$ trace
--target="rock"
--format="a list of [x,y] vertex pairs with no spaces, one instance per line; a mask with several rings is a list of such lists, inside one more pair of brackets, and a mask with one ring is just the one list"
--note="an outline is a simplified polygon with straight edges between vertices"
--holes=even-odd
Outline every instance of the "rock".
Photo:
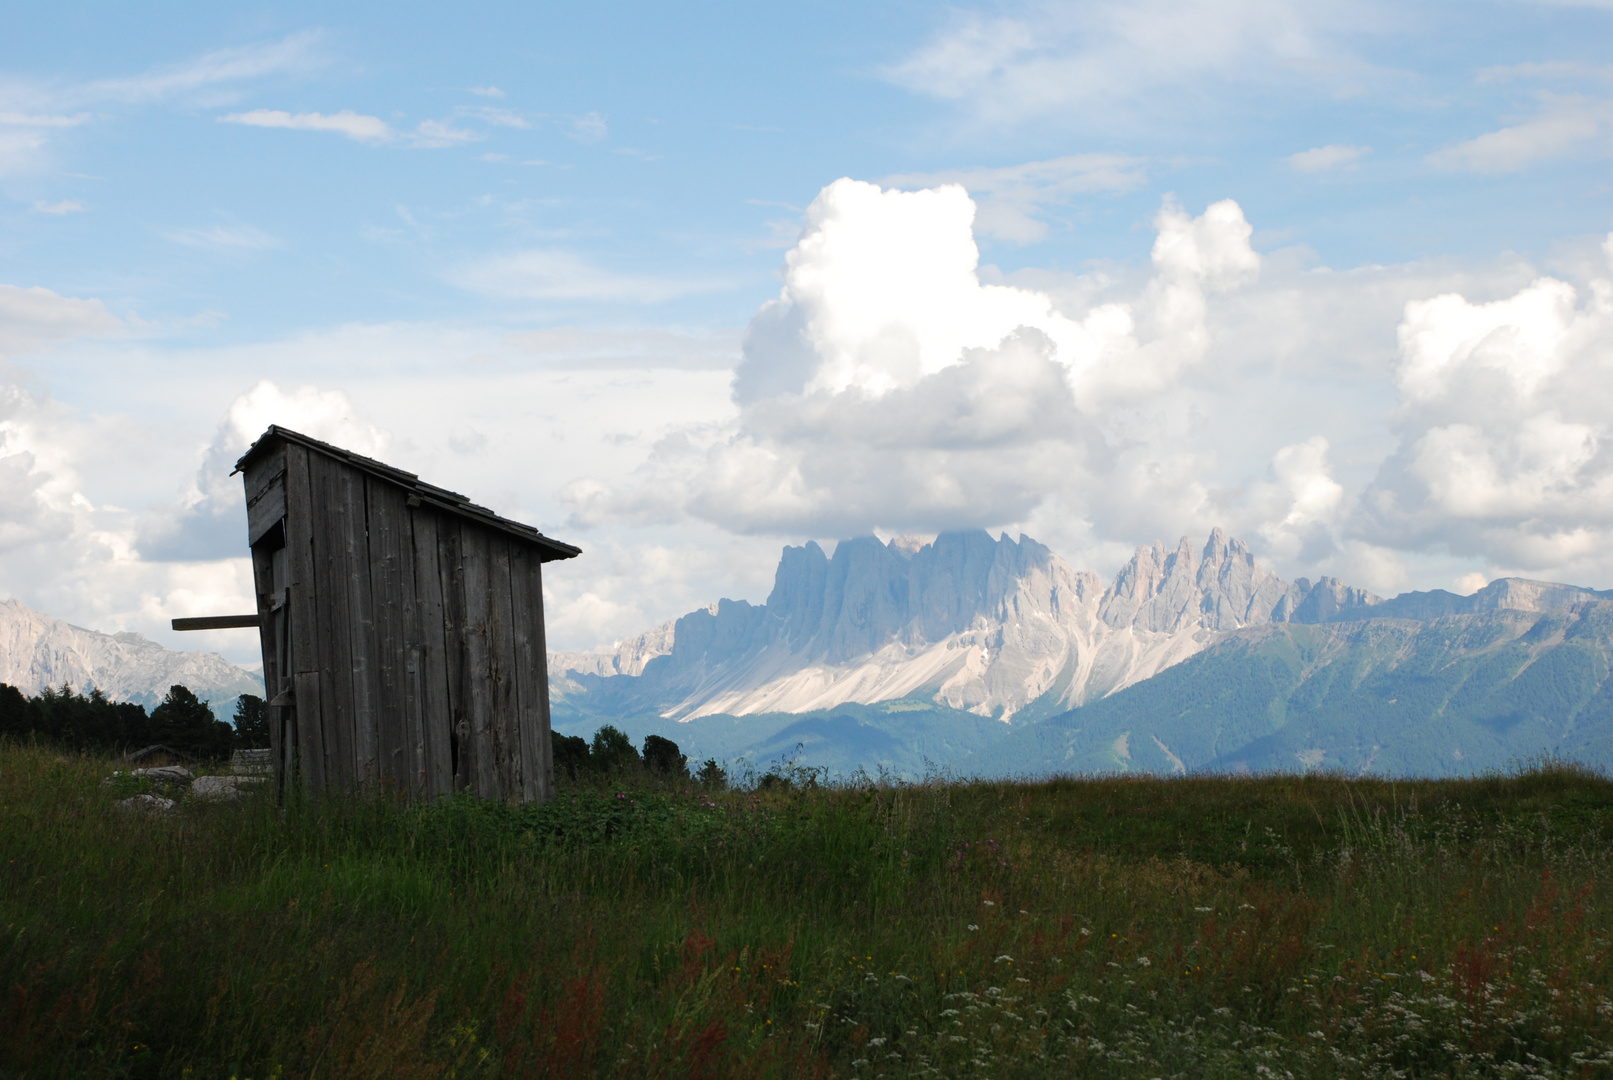
[[139,794],[115,803],[121,811],[128,813],[136,813],[152,816],[164,814],[172,811],[175,805],[173,800],[148,794]]
[[183,766],[173,765],[131,770],[128,775],[145,778],[154,782],[181,785],[189,785],[194,781],[195,777],[191,771]]
[[234,801],[241,798],[255,786],[265,783],[266,778],[261,776],[216,775],[197,778],[191,785],[191,794],[201,801],[220,802]]

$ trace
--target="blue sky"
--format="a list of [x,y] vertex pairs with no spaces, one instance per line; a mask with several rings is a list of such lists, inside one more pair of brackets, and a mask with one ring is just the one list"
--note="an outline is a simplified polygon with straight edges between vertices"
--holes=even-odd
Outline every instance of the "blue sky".
[[[977,525],[1035,534],[1077,564],[1110,574],[1134,545],[1226,524],[1285,575],[1332,573],[1373,588],[1466,587],[1506,572],[1613,585],[1605,543],[1608,324],[1595,283],[1608,279],[1613,93],[1609,4],[1294,4],[1211,3],[478,6],[40,6],[8,13],[0,50],[0,334],[3,591],[81,624],[162,635],[166,618],[246,603],[236,492],[219,466],[271,418],[356,443],[589,549],[550,581],[555,643],[578,648],[631,633],[722,595],[764,598],[780,543]],[[897,199],[832,185],[842,177],[905,193],[962,184],[973,204]],[[1042,360],[1069,386],[1065,411],[1027,413]],[[990,433],[907,425],[924,414],[1003,419]],[[904,300],[901,283],[954,296],[941,310]],[[1022,325],[1037,337],[1020,360],[1001,341]],[[206,644],[249,659],[252,642],[221,633]]]

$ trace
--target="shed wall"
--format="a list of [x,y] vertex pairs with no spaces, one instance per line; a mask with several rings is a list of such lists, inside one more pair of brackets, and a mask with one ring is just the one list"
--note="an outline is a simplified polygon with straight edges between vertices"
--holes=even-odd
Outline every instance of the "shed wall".
[[266,682],[271,696],[271,745],[282,785],[294,772],[314,791],[387,784],[425,798],[464,790],[489,799],[545,799],[553,790],[540,560],[536,552],[513,536],[422,504],[399,487],[297,443],[286,442],[248,463],[245,473]]

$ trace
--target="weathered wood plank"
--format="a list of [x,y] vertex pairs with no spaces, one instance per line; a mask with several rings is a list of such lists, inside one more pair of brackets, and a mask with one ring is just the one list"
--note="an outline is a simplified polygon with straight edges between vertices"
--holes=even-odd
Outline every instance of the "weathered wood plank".
[[288,510],[285,529],[289,628],[288,672],[294,677],[294,709],[295,741],[302,781],[314,792],[323,791],[328,781],[324,752],[324,716],[319,684],[320,658],[316,595],[317,584],[312,531],[313,499],[308,450],[295,444],[286,446],[286,483]]
[[439,575],[442,586],[447,687],[450,710],[450,750],[453,769],[452,789],[455,793],[471,790],[474,773],[474,744],[469,686],[472,680],[468,657],[468,636],[464,565],[460,524],[451,517],[438,516]]
[[521,799],[524,788],[523,756],[516,682],[515,630],[511,582],[512,546],[506,537],[492,533],[488,538],[489,574],[489,614],[488,633],[491,721],[495,753],[494,767],[499,799]]
[[353,468],[342,468],[336,475],[341,493],[343,513],[338,520],[345,530],[341,537],[349,615],[347,629],[349,637],[354,776],[359,785],[368,786],[381,782],[381,768],[377,737],[377,654],[375,617],[370,579],[366,486],[367,477]]
[[269,487],[275,485],[286,472],[287,464],[287,445],[281,444],[255,457],[243,475],[246,502],[249,507],[260,498]]
[[497,739],[495,719],[495,672],[490,636],[492,622],[489,541],[486,531],[461,522],[459,527],[465,611],[465,630],[464,635],[471,751],[471,768],[468,773],[470,791],[482,798],[499,798]]
[[511,545],[510,562],[511,636],[513,641],[515,698],[522,772],[520,796],[523,801],[543,799],[549,796],[550,772],[544,751],[549,739],[547,719],[543,706],[546,699],[538,682],[546,678],[544,656],[538,643],[542,640],[541,608],[534,614],[533,595],[540,564],[526,545]]
[[352,791],[362,779],[356,768],[355,742],[356,728],[351,627],[357,616],[352,604],[348,545],[352,512],[345,466],[321,455],[309,455],[311,487],[319,508],[315,518],[315,554],[317,613],[321,651],[319,663],[321,697],[323,709],[328,786]]
[[[277,562],[275,552],[262,545],[252,549],[251,556],[258,613],[258,625],[266,700],[274,700],[281,687],[284,657],[279,642],[283,635],[282,621],[273,610],[276,597],[275,567]],[[274,782],[277,793],[283,793],[287,781],[281,725],[283,709],[269,709],[270,758],[274,766]]]
[[271,486],[255,501],[248,504],[248,545],[255,545],[284,518],[286,511],[286,494],[284,484],[278,483]]
[[534,652],[539,664],[537,683],[540,697],[541,725],[542,731],[541,746],[543,761],[544,798],[552,798],[555,794],[552,752],[552,722],[549,677],[547,663],[546,625],[542,575],[542,563],[534,554],[532,575],[529,582],[531,601],[531,624],[535,632]]
[[366,484],[369,589],[374,631],[373,642],[375,665],[373,709],[380,780],[412,793],[418,784],[416,723],[411,722],[413,696],[408,678],[410,646],[419,635],[410,633],[415,617],[413,598],[412,546],[408,537],[408,511],[400,488],[371,479]]
[[414,507],[410,514],[414,580],[413,585],[419,637],[411,652],[411,683],[418,706],[421,739],[419,765],[422,774],[421,791],[427,798],[452,793],[454,773],[450,737],[454,720],[449,702],[448,651],[443,602],[439,544],[440,515],[433,511]]

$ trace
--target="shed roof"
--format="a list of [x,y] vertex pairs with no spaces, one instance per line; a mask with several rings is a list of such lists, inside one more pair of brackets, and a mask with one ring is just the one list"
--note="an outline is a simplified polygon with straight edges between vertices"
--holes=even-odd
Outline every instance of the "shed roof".
[[549,538],[531,526],[504,518],[450,490],[423,482],[414,474],[277,425],[271,425],[236,463],[235,471],[242,471],[253,458],[271,448],[277,441],[292,442],[341,461],[372,476],[400,487],[421,503],[468,521],[505,533],[530,544],[538,549],[540,560],[544,562],[572,558],[582,553],[580,548]]

